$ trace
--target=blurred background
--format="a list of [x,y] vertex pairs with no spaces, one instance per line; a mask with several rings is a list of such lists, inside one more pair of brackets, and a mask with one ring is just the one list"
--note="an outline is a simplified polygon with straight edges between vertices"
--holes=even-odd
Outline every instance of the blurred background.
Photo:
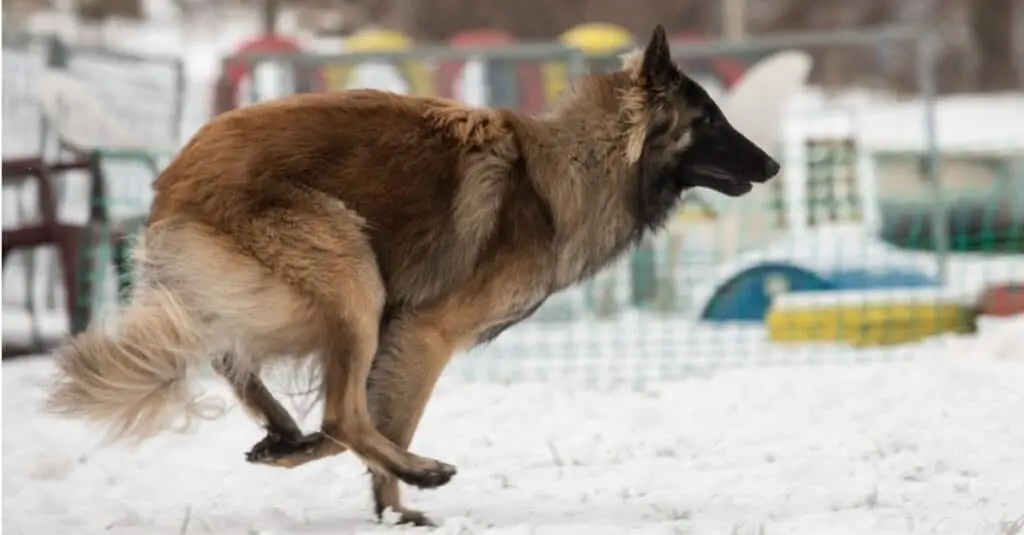
[[[65,38],[115,46],[125,38],[116,29],[134,26],[160,27],[168,30],[180,25],[199,31],[210,28],[235,40],[235,33],[279,34],[316,48],[312,41],[342,38],[370,27],[392,29],[417,42],[445,43],[471,30],[499,30],[521,41],[555,40],[573,27],[590,22],[611,23],[634,35],[644,35],[656,20],[678,35],[686,34],[703,39],[749,37],[786,31],[866,28],[894,24],[929,26],[936,32],[939,42],[936,82],[941,93],[1015,90],[1021,86],[1024,45],[1019,29],[1024,23],[1020,0],[990,0],[984,3],[965,0],[865,0],[854,3],[807,0],[642,0],[627,3],[610,0],[576,0],[553,3],[537,0],[510,2],[461,0],[283,0],[251,1],[189,0],[13,0],[4,4],[5,30],[56,31]],[[834,84],[896,84],[907,89],[913,86],[914,68],[908,56],[889,49],[884,73],[874,63],[875,51],[864,50],[857,54],[834,49],[815,51],[816,68],[811,80]],[[146,48],[157,50],[170,46],[152,41]]]
[[898,358],[956,336],[971,336],[989,320],[1024,313],[1024,3],[1020,0],[719,0],[263,0],[10,0],[3,3],[4,352],[39,352],[113,307],[132,281],[126,248],[149,207],[152,179],[195,130],[217,113],[292,93],[373,86],[411,94],[443,95],[475,105],[504,106],[527,113],[542,111],[578,75],[617,67],[618,54],[647,39],[656,22],[668,28],[677,59],[720,103],[730,119],[783,162],[783,174],[739,201],[702,191],[687,196],[668,228],[597,279],[556,296],[530,320],[456,363],[457,372],[474,379],[534,377],[628,382],[685,375],[697,368],[770,363],[835,362]]

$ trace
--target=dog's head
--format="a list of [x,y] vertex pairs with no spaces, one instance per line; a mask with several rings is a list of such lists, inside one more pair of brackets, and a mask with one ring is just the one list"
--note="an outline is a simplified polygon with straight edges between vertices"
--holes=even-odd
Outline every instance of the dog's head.
[[630,130],[626,158],[636,162],[640,173],[642,201],[669,208],[684,190],[696,187],[708,188],[735,198],[751,191],[754,183],[763,183],[775,176],[781,168],[776,161],[731,125],[720,109],[703,88],[679,69],[672,60],[664,29],[658,24],[646,49],[625,57],[623,71],[631,79],[622,104]]

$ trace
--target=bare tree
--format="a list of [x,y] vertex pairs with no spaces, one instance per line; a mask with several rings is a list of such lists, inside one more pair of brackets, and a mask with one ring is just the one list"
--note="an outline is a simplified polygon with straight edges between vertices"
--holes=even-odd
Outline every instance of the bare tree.
[[970,32],[977,51],[976,57],[978,61],[977,78],[980,86],[989,91],[1020,89],[1020,67],[1014,60],[1014,48],[1013,37],[1015,20],[1014,9],[1020,9],[1018,0],[988,0],[984,3],[975,2],[970,5]]
[[278,18],[281,6],[280,0],[261,0],[261,16],[262,30],[265,35],[275,35],[277,32]]

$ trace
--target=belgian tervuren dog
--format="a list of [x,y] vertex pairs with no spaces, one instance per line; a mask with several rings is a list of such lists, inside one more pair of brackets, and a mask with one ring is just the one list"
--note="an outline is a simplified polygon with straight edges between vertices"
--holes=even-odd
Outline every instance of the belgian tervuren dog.
[[[548,296],[593,274],[664,223],[685,190],[700,186],[738,197],[777,174],[780,165],[732,127],[705,91],[673,64],[663,28],[657,26],[646,49],[626,56],[618,72],[587,75],[552,111],[532,118],[502,109],[472,108],[444,99],[411,97],[370,90],[294,96],[225,113],[203,126],[155,182],[156,196],[146,228],[136,248],[136,283],[112,330],[96,324],[56,352],[57,373],[47,405],[54,412],[108,424],[112,438],[143,439],[166,428],[177,418],[203,412],[188,385],[188,371],[206,360],[232,385],[243,406],[265,427],[268,435],[247,454],[248,461],[289,468],[351,449],[371,469],[376,511],[393,508],[404,522],[429,523],[424,515],[401,505],[398,481],[425,488],[444,486],[457,471],[453,466],[406,451],[436,382],[454,352],[485,342],[533,313]],[[324,406],[321,430],[305,435],[259,379],[261,366],[276,359],[307,355],[316,358]]]

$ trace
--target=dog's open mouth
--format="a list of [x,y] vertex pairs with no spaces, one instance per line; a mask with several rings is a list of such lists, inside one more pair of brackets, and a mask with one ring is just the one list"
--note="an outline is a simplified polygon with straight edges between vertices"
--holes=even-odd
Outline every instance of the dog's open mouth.
[[748,193],[754,188],[751,182],[737,178],[734,174],[728,172],[718,167],[706,165],[696,165],[692,169],[701,180],[698,185],[704,187],[717,191],[728,196],[735,197]]

